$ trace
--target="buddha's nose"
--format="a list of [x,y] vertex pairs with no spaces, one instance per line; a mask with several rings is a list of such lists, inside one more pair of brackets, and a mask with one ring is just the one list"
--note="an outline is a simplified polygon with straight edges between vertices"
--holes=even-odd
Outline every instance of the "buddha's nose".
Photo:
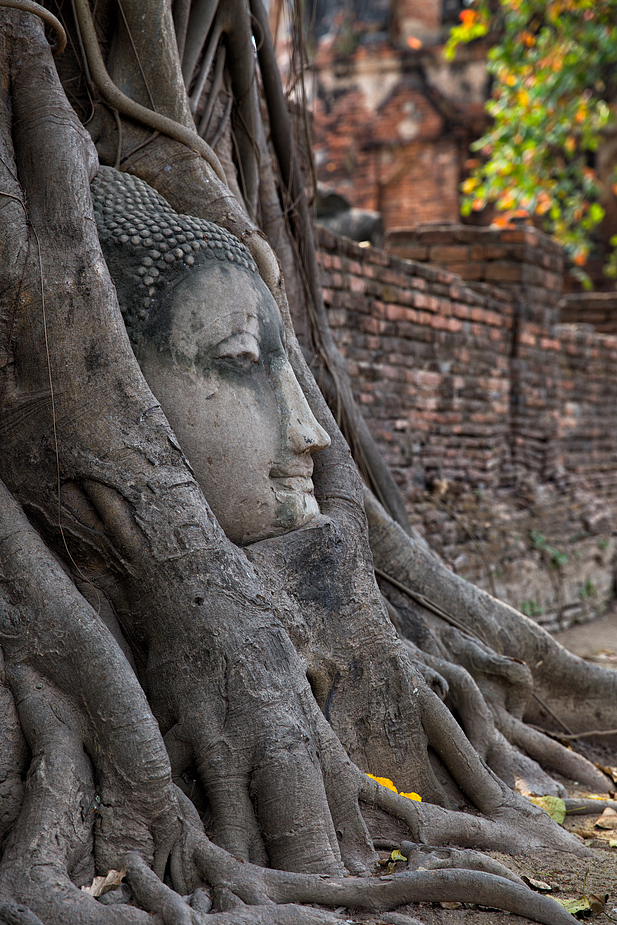
[[328,447],[331,442],[330,437],[314,416],[290,365],[287,361],[279,372],[279,379],[282,401],[282,421],[286,448],[295,454],[311,453]]

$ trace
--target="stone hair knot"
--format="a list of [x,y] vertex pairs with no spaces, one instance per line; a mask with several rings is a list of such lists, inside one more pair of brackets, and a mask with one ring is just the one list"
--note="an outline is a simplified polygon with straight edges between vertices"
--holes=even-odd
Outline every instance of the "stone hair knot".
[[178,214],[161,195],[139,178],[102,165],[91,184],[95,218],[102,247],[118,289],[120,305],[127,329],[132,338],[143,328],[151,309],[169,283],[198,263],[213,259],[234,263],[257,274],[257,267],[248,249],[236,238],[220,226],[193,216]]

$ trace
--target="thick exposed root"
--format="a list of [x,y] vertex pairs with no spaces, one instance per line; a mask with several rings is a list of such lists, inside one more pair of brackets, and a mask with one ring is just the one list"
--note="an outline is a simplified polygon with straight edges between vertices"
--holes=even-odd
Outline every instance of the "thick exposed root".
[[0,901],[0,922],[10,925],[43,925],[40,919],[27,907],[12,901]]
[[[381,921],[386,925],[423,925],[418,919],[408,915],[395,912],[386,912],[381,914]],[[365,921],[362,916],[358,921]]]
[[0,845],[17,819],[23,800],[24,778],[27,767],[27,748],[19,720],[13,695],[6,683],[4,659],[0,648]]
[[[431,692],[387,622],[370,567],[358,477],[339,434],[315,472],[330,555],[298,538],[295,573],[277,610],[248,559],[229,543],[214,520],[171,431],[145,385],[130,351],[94,229],[87,182],[95,161],[56,78],[42,28],[18,16],[14,50],[0,46],[10,66],[11,119],[5,81],[0,144],[15,142],[17,166],[9,150],[5,196],[11,209],[11,234],[24,244],[35,228],[40,262],[6,261],[17,312],[11,341],[0,448],[3,475],[57,549],[93,572],[112,574],[121,592],[111,599],[138,660],[148,699],[114,637],[76,589],[9,495],[0,485],[1,635],[8,695],[2,687],[1,743],[8,742],[13,778],[23,770],[24,743],[10,738],[16,716],[30,751],[30,775],[10,811],[0,867],[0,919],[25,925],[34,915],[47,925],[197,925],[209,914],[202,884],[211,884],[218,922],[330,922],[331,914],[289,904],[316,903],[377,911],[413,901],[468,901],[499,906],[552,925],[567,921],[560,907],[486,868],[473,854],[461,859],[462,867],[377,878],[344,878],[344,869],[369,870],[375,853],[359,805],[370,803],[402,821],[419,842],[512,848],[540,845],[585,852],[541,812],[510,795],[484,764],[440,699]],[[367,768],[379,774],[395,764],[404,785],[438,801],[443,796],[426,754],[430,744],[482,816],[406,800],[370,780],[352,763],[324,714]],[[176,793],[161,730],[177,743],[174,773],[181,774],[187,760],[198,770],[219,847],[206,839],[195,812]],[[141,906],[99,903],[77,887],[127,859],[132,893]],[[72,511],[58,482],[69,479],[80,504]],[[193,895],[192,905],[162,882],[169,862],[173,887]],[[266,860],[285,871],[253,866],[251,859]],[[314,384],[307,380],[307,392],[323,412]],[[28,201],[30,227],[19,203]],[[241,226],[237,210],[228,223]]]
[[525,715],[549,728],[563,733],[565,725],[572,732],[582,732],[592,729],[617,729],[617,673],[586,662],[568,652],[534,621],[446,569],[442,562],[421,543],[404,533],[367,491],[365,495],[365,508],[368,516],[370,540],[376,566],[396,579],[448,617],[450,622],[486,644],[498,654],[524,662],[532,674],[534,694]]
[[207,925],[211,922],[215,925],[342,925],[340,916],[313,908],[309,908],[294,904],[254,906],[242,908],[237,908],[232,912],[220,912],[208,916]]
[[472,902],[503,909],[549,925],[571,922],[571,916],[553,901],[509,879],[476,870],[456,869],[424,871],[410,871],[380,878],[347,878],[343,880],[318,878],[297,874],[257,869],[244,864],[242,868],[232,859],[217,857],[217,849],[203,843],[194,848],[198,865],[207,878],[224,876],[236,894],[250,903],[255,895],[263,895],[264,891],[277,902],[318,903],[376,912],[412,902],[430,902],[453,901]]
[[446,705],[457,719],[471,744],[492,770],[511,788],[523,789],[538,794],[564,796],[566,792],[564,787],[552,779],[538,763],[516,749],[497,728],[493,714],[475,681],[466,669],[449,661],[422,654],[418,651],[418,657],[423,657],[429,669],[435,670],[447,683],[447,692],[443,699]]
[[518,794],[509,790],[493,776],[496,785],[502,787],[502,800],[487,817],[448,810],[441,807],[405,799],[367,778],[362,784],[361,798],[404,822],[411,833],[414,842],[425,845],[453,845],[500,851],[511,854],[546,847],[584,857],[589,855],[589,851],[573,836],[560,827],[543,811]]
[[28,677],[16,682],[20,712],[31,745],[33,760],[26,785],[23,807],[16,825],[8,837],[0,864],[0,900],[6,900],[5,908],[0,914],[6,921],[27,925],[28,918],[17,918],[12,906],[15,902],[26,907],[49,925],[65,922],[75,925],[145,925],[148,916],[139,910],[102,907],[73,884],[71,877],[78,882],[89,882],[94,872],[92,807],[95,793],[90,767],[81,742],[49,706],[49,687],[39,679]]
[[569,815],[575,815],[594,814],[606,808],[617,810],[617,801],[613,800],[606,800],[598,801],[597,799],[583,798],[570,798],[565,800],[566,812]]
[[479,852],[468,849],[443,848],[439,849],[425,846],[419,846],[411,842],[402,841],[400,852],[407,858],[408,869],[415,870],[421,867],[427,870],[456,868],[481,871],[510,880],[520,886],[525,886],[524,881],[498,861]]
[[[263,904],[246,906],[233,891],[232,884],[219,884],[214,887],[215,909],[229,908],[223,911],[209,913],[206,921],[221,925],[290,925],[333,925],[341,920],[327,912],[289,904],[277,905],[271,900]],[[180,896],[162,883],[137,854],[132,853],[127,856],[127,878],[135,898],[144,909],[161,917],[165,925],[203,925],[204,919]]]
[[564,798],[567,794],[566,788],[559,782],[555,780],[544,770],[540,764],[511,744],[505,736],[496,728],[493,743],[488,751],[486,760],[489,766],[497,775],[508,786],[521,792],[539,795],[549,795]]
[[496,714],[496,721],[499,728],[511,743],[549,770],[573,781],[578,781],[581,785],[594,792],[606,792],[614,786],[609,778],[600,771],[586,758],[520,721],[502,709],[497,709]]
[[[191,853],[190,839],[178,839],[180,802],[173,788],[161,740],[146,732],[152,720],[129,667],[116,644],[46,550],[10,497],[5,494],[2,510],[5,559],[4,583],[12,595],[4,610],[3,638],[7,676],[34,759],[21,812],[7,843],[0,868],[0,896],[28,905],[44,921],[88,925],[142,923],[147,912],[159,916],[166,925],[197,925],[200,913],[162,883],[149,864],[161,874],[170,854],[177,880],[196,885],[194,871],[177,878],[178,867],[190,868],[195,857],[198,874],[213,885],[215,900],[228,907],[220,913],[230,915],[234,896],[243,903],[261,906],[309,902],[378,910],[414,901],[476,901],[519,912],[523,905],[518,886],[490,873],[458,869],[404,874],[393,879],[323,879],[328,866],[320,840],[309,826],[293,844],[285,833],[294,827],[297,814],[287,820],[274,816],[270,835],[268,800],[277,805],[288,796],[293,774],[307,768],[320,768],[322,806],[330,806],[333,847],[339,839],[348,864],[366,869],[374,855],[357,801],[370,802],[405,822],[417,841],[431,844],[450,843],[511,849],[534,843],[584,851],[540,810],[511,796],[485,767],[442,702],[419,679],[415,694],[426,735],[488,818],[449,812],[439,807],[404,799],[365,776],[352,764],[312,698],[300,671],[293,672],[295,695],[305,711],[304,727],[319,755],[318,763],[293,754],[286,739],[287,763],[270,765],[281,772],[281,784],[268,782],[257,773],[253,780],[255,804],[265,825],[268,853],[283,862],[304,858],[304,870],[319,869],[321,876],[270,871],[240,863],[193,828],[197,846]],[[129,884],[145,912],[125,905],[101,905],[73,885],[90,880],[94,872],[93,853],[117,863],[134,843],[147,853],[148,864],[133,854],[129,859]],[[202,768],[211,803],[218,782],[221,806],[230,799],[229,788],[221,786],[230,767],[231,755],[216,776],[217,764]],[[142,752],[136,757],[123,743],[131,728],[126,719],[134,715],[142,736]],[[192,749],[199,755],[205,744],[201,731],[184,720],[184,728]],[[524,889],[526,914],[555,925],[562,919],[549,916],[545,905],[531,911],[528,891]],[[31,620],[33,601],[41,599],[55,603],[54,609],[38,608],[36,621]],[[60,617],[64,631],[62,647],[51,633]],[[87,740],[98,779],[97,787],[82,742]],[[135,792],[154,793],[160,788],[158,800],[136,800]],[[126,826],[113,808],[121,799],[126,808]],[[96,683],[75,683],[91,667]],[[323,915],[307,910],[304,921],[328,921]],[[278,920],[292,922],[295,910],[283,909]],[[242,712],[235,715],[230,728],[242,728]],[[266,920],[267,910],[259,909],[252,921]],[[276,717],[275,704],[270,697],[267,716]],[[252,909],[240,909],[242,916],[251,923]],[[187,811],[194,827],[200,824],[192,809]],[[287,650],[281,635],[277,658]],[[132,797],[122,790],[128,777]],[[143,760],[160,752],[160,762]],[[256,701],[248,698],[254,718]],[[269,653],[262,639],[259,651]],[[105,798],[96,803],[97,789]]]

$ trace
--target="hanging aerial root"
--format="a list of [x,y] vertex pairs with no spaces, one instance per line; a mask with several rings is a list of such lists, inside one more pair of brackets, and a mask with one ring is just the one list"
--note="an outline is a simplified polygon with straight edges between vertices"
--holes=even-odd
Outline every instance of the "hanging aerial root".
[[41,18],[42,20],[53,28],[57,36],[56,42],[52,47],[52,52],[56,56],[62,53],[66,47],[67,41],[66,33],[60,21],[49,11],[33,0],[0,0],[0,7],[10,8],[31,13]]
[[74,0],[76,12],[89,66],[94,84],[108,104],[122,114],[155,130],[185,145],[198,154],[207,162],[221,182],[226,183],[224,172],[217,156],[195,130],[187,127],[157,112],[150,110],[126,96],[112,81],[107,70],[98,44],[98,40],[87,0]]

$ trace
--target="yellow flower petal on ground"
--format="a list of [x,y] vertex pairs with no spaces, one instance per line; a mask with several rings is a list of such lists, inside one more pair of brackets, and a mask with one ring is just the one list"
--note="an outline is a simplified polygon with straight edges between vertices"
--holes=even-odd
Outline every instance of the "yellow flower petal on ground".
[[377,777],[368,773],[367,776],[382,785],[393,791],[394,793],[398,793],[397,789],[391,780],[381,777]]
[[414,801],[422,801],[422,797],[418,794],[414,792],[405,793],[401,792],[400,795]]

